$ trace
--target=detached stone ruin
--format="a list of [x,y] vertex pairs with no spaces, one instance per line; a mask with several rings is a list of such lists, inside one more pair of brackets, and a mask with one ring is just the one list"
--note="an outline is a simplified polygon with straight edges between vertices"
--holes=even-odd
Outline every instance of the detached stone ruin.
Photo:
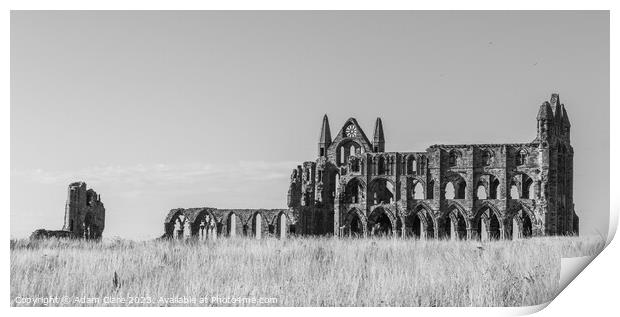
[[37,239],[54,237],[63,238],[92,239],[100,239],[104,230],[105,218],[105,209],[99,194],[92,189],[87,189],[86,182],[74,182],[69,185],[65,210],[65,216],[63,230],[52,230],[40,229],[36,230],[31,234],[30,239]]

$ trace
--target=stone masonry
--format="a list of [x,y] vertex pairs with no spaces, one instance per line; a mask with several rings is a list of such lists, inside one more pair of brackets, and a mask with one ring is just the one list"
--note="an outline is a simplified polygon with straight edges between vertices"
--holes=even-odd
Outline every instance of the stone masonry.
[[333,139],[327,116],[323,118],[316,160],[305,162],[292,170],[287,199],[288,209],[224,209],[206,208],[174,209],[170,211],[164,222],[165,237],[182,239],[195,238],[202,240],[215,239],[219,236],[285,237],[290,234],[306,235],[365,236],[383,235],[420,238],[463,239],[516,239],[534,236],[579,234],[579,219],[574,210],[573,197],[573,149],[570,143],[570,121],[558,94],[552,94],[551,99],[540,106],[537,118],[537,133],[534,140],[526,143],[494,144],[434,145],[422,152],[386,152],[382,119],[377,118],[373,136],[370,140],[354,118],[348,119]]
[[52,231],[43,229],[39,229],[33,232],[31,239],[54,237],[67,238],[100,239],[104,230],[105,218],[105,209],[100,196],[92,189],[87,189],[86,183],[82,182],[74,182],[69,185],[65,209],[65,216],[63,229]]
[[288,195],[288,206],[298,217],[297,232],[301,234],[332,234],[339,236],[397,235],[404,237],[457,239],[514,239],[532,236],[579,234],[579,219],[574,210],[573,197],[573,149],[570,143],[570,120],[558,94],[552,94],[550,99],[540,106],[537,118],[537,132],[535,140],[526,143],[498,144],[432,145],[424,152],[386,152],[383,126],[380,117],[376,121],[373,138],[369,139],[354,118],[348,119],[332,140],[328,118],[324,115],[318,146],[318,158],[314,161],[305,162],[293,170]]

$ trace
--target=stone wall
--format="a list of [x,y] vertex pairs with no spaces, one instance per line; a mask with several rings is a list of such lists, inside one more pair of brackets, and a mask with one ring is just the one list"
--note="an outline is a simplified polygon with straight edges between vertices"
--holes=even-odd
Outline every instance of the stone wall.
[[92,189],[88,189],[85,182],[74,182],[69,185],[65,209],[64,225],[62,230],[51,231],[43,229],[39,229],[33,232],[30,239],[35,239],[53,237],[70,238],[101,239],[105,225],[105,209],[100,196]]
[[[288,196],[288,207],[299,215],[300,231],[304,234],[366,235],[373,234],[393,234],[426,238],[467,239],[494,239],[519,238],[540,235],[578,234],[578,218],[574,211],[572,196],[573,168],[573,149],[570,143],[570,120],[556,93],[539,107],[536,138],[532,142],[504,144],[433,145],[423,152],[386,152],[382,121],[377,119],[372,143],[354,118],[348,119],[332,140],[327,115],[323,118],[318,157],[315,162],[305,162],[293,170]],[[323,220],[325,216],[333,218],[328,223]]]

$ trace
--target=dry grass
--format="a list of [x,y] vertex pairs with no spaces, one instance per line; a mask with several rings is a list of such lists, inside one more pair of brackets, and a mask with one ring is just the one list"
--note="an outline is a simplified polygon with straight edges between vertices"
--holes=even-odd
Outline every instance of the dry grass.
[[[558,287],[560,257],[580,256],[597,254],[605,244],[602,238],[584,237],[549,237],[518,241],[480,242],[420,241],[396,239],[358,239],[298,238],[283,240],[222,239],[207,243],[168,241],[135,242],[122,240],[111,240],[100,243],[80,241],[52,240],[30,243],[26,241],[11,241],[11,305],[34,305],[17,303],[15,297],[81,296],[99,298],[101,306],[105,297],[151,297],[154,306],[169,305],[159,299],[184,296],[205,297],[275,297],[279,306],[513,306],[540,304],[554,297]],[[68,306],[93,304],[68,303]]]

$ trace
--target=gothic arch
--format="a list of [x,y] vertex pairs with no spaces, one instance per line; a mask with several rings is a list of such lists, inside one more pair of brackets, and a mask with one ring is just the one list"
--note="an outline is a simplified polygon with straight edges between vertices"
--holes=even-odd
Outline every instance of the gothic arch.
[[[444,195],[444,199],[465,199],[466,197],[467,183],[464,177],[459,173],[449,173],[442,178],[441,189]],[[450,188],[453,188],[454,194],[453,198],[450,192]]]
[[469,216],[465,209],[457,202],[452,202],[447,204],[446,210],[441,213],[439,218],[437,221],[440,228],[440,237],[445,238],[443,239],[462,240],[467,239],[467,231],[470,227]]
[[495,156],[495,152],[491,149],[487,148],[483,148],[481,151],[481,165],[483,166],[487,166],[491,165],[493,160]]
[[448,153],[448,167],[455,167],[459,165],[461,160],[462,154],[459,150],[455,149],[451,149]]
[[[427,195],[427,185],[423,178],[418,176],[414,177],[411,177],[406,180],[408,180],[407,185],[407,194],[409,199],[416,199],[423,200],[421,199],[426,199]],[[417,187],[418,189],[418,183],[421,187],[421,193],[419,193],[416,189]],[[419,194],[417,198],[416,198],[416,194]]]
[[231,237],[239,237],[243,235],[243,222],[242,218],[233,211],[229,211],[224,217],[222,221],[225,225],[225,235]]
[[534,178],[527,173],[523,172],[517,172],[513,173],[510,179],[509,189],[510,199],[534,199],[535,193],[535,189]]
[[211,210],[205,208],[201,210],[188,217],[188,221],[190,221],[192,229],[192,235],[197,237],[200,240],[211,240],[216,239],[219,234],[218,229],[220,222]]
[[472,228],[477,234],[476,238],[483,240],[498,240],[504,238],[504,219],[502,214],[496,206],[489,202],[484,202],[477,210],[474,214]]
[[521,166],[526,164],[530,153],[526,147],[521,147],[517,149],[515,153],[515,165],[517,166]]
[[[362,152],[363,146],[353,139],[349,138],[345,138],[339,142],[336,147],[336,161],[338,166],[344,165],[348,163],[348,158]],[[352,147],[355,152],[351,153]]]
[[[378,177],[373,179],[368,185],[368,190],[367,205],[371,206],[378,204],[388,204],[392,202],[396,199],[396,189],[395,185],[393,181],[387,178],[382,177]],[[393,188],[390,191],[389,187]]]
[[181,239],[185,235],[184,230],[185,232],[185,223],[187,220],[185,214],[185,209],[172,209],[166,218],[166,232],[168,237],[176,239]]
[[[507,232],[511,235],[513,239],[517,239],[521,237],[526,237],[535,236],[537,228],[541,220],[537,217],[530,207],[525,204],[519,203],[511,206],[507,215]],[[524,232],[524,228],[523,223],[526,218],[529,220],[530,229],[529,233]],[[515,237],[515,233],[519,233],[519,235]],[[515,224],[519,227],[514,228]]]
[[379,155],[377,158],[377,164],[376,162],[377,168],[377,175],[387,175],[388,173],[388,167],[389,163],[388,158],[387,156]]
[[268,220],[261,211],[255,211],[252,215],[248,221],[248,227],[251,231],[251,236],[257,239],[262,239],[267,232],[268,234],[268,229],[269,225]]
[[344,188],[344,202],[342,202],[346,204],[353,203],[361,203],[365,198],[367,187],[365,181],[360,177],[354,177],[349,179]]
[[478,175],[475,180],[476,187],[474,189],[474,193],[476,193],[476,199],[482,199],[478,195],[477,191],[479,186],[480,185],[484,186],[485,191],[487,195],[487,199],[499,199],[499,194],[501,191],[501,187],[500,189],[501,184],[498,177],[494,174],[490,172],[485,172]]
[[418,168],[417,163],[418,165],[418,158],[413,154],[408,154],[406,158],[406,166],[405,170],[407,175],[412,175],[417,174]]
[[273,217],[272,223],[275,228],[275,233],[278,238],[283,239],[287,237],[290,233],[290,229],[293,224],[293,222],[288,213],[284,211],[280,211]]
[[344,224],[345,234],[351,236],[366,236],[367,232],[367,220],[365,216],[360,209],[356,208],[351,208],[347,213],[344,220]]
[[420,203],[415,207],[413,215],[414,214],[420,219],[422,227],[422,232],[425,232],[421,236],[429,239],[435,237],[437,230],[436,231],[437,225],[437,221],[433,214],[432,209],[428,205],[424,203]]
[[397,222],[393,212],[388,208],[384,208],[382,205],[373,209],[369,214],[367,222],[368,226],[367,231],[372,235],[391,235],[397,228]]

